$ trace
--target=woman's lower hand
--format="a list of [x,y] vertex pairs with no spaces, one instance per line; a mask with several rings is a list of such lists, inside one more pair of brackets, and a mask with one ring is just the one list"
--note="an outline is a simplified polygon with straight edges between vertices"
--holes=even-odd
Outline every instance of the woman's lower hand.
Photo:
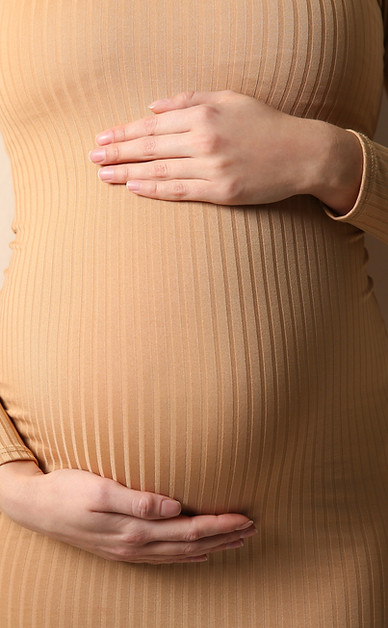
[[100,179],[106,183],[127,184],[128,188],[139,195],[162,200],[179,201],[202,201],[225,205],[242,205],[272,203],[299,194],[313,194],[340,213],[346,213],[352,206],[358,194],[362,171],[362,152],[357,138],[346,130],[319,120],[300,118],[280,111],[250,96],[227,90],[211,92],[184,92],[168,99],[156,101],[151,115],[101,132],[95,137],[99,147],[89,153],[90,160],[102,166],[98,172]]
[[162,564],[205,561],[209,553],[242,546],[244,538],[255,533],[255,527],[245,515],[235,514],[185,516],[180,513],[180,503],[161,495],[129,489],[117,482],[86,471],[70,469],[59,470],[44,474],[32,461],[19,461],[5,464],[0,469],[0,508],[12,519],[24,527],[77,547],[109,560],[136,563]]

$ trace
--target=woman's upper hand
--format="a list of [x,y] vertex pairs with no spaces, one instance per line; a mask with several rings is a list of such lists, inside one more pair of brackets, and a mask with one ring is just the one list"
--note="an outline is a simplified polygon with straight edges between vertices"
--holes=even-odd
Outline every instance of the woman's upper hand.
[[345,212],[351,207],[357,197],[362,171],[362,153],[357,139],[349,132],[322,121],[300,118],[284,113],[252,97],[228,90],[212,92],[184,92],[169,99],[155,101],[152,107],[154,114],[104,131],[95,137],[99,147],[89,153],[89,158],[103,167],[97,172],[101,180],[109,183],[126,184],[136,194],[162,200],[194,200],[226,205],[238,205],[272,203],[297,194],[313,194],[338,211]]
[[165,496],[130,489],[117,482],[86,471],[70,469],[59,470],[44,474],[31,460],[6,463],[0,467],[0,508],[12,519],[24,527],[90,552],[109,560],[156,564],[163,563],[196,562],[205,560],[208,553],[239,547],[243,544],[243,539],[255,533],[255,528],[248,518],[241,514],[201,515],[190,517],[180,514],[181,508],[179,503]]
[[[165,200],[196,200],[229,205],[272,202],[295,194],[296,151],[291,138],[297,135],[297,119],[286,115],[251,97],[230,91],[182,93],[153,107],[154,114],[127,124],[113,128],[97,135],[96,142],[104,145],[89,154],[91,160],[104,166],[98,173],[102,181],[124,184],[128,181],[140,185],[138,189],[131,187],[138,194]],[[281,164],[282,144],[289,140],[290,152],[288,163]],[[291,159],[291,151],[295,154]]]

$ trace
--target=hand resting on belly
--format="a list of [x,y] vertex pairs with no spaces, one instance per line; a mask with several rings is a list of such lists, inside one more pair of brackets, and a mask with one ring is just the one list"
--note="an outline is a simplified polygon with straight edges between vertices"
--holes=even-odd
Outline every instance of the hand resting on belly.
[[165,496],[130,489],[114,481],[83,470],[65,469],[44,474],[33,461],[13,461],[0,466],[0,509],[14,521],[24,527],[87,551],[109,560],[152,564],[206,561],[208,553],[241,547],[244,539],[256,533],[256,527],[244,515],[234,514],[186,516],[181,514],[180,503]]

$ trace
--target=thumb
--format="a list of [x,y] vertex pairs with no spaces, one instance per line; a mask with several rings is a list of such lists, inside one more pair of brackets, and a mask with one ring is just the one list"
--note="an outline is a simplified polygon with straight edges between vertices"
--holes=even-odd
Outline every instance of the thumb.
[[232,93],[227,90],[221,91],[205,92],[191,91],[187,91],[179,93],[169,98],[165,98],[154,101],[148,106],[153,112],[158,113],[164,111],[187,108],[195,105],[220,102],[226,95]]
[[149,492],[144,492],[130,489],[117,482],[112,482],[109,487],[104,496],[103,506],[100,510],[107,512],[112,512],[132,516],[138,518],[151,520],[171,518],[179,515],[181,511],[181,506],[179,502],[166,496],[161,495]]

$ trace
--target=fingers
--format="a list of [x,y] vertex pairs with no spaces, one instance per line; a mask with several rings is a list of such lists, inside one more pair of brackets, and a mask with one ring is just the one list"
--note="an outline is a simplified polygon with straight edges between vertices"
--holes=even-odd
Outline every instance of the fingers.
[[192,517],[188,517],[184,515],[171,519],[157,522],[138,522],[136,526],[138,530],[132,528],[132,534],[136,536],[136,532],[140,530],[140,523],[141,523],[141,539],[143,543],[158,542],[175,542],[192,543],[205,538],[211,538],[214,544],[214,537],[223,542],[230,539],[224,539],[224,535],[234,535],[232,540],[240,538],[241,534],[252,527],[252,522],[245,516],[238,514],[224,514],[220,515],[197,515]]
[[201,104],[212,103],[218,103],[236,93],[231,90],[221,90],[219,91],[205,92],[191,91],[187,91],[179,93],[169,98],[164,98],[155,101],[148,106],[153,112],[172,110],[190,107]]
[[127,562],[144,563],[154,563],[189,562],[201,556],[201,560],[208,554],[233,549],[237,549],[243,547],[245,539],[256,534],[257,530],[254,526],[250,526],[249,528],[243,531],[236,531],[232,533],[190,542],[164,542],[144,543],[142,539],[138,544],[132,540],[113,546],[108,553],[104,550],[103,555],[111,559]]
[[141,118],[129,123],[115,126],[100,133],[94,138],[98,145],[103,146],[115,142],[119,143],[146,136],[185,132],[190,130],[192,123],[185,112],[177,112],[175,113],[165,112],[158,115],[152,115]]
[[[205,562],[209,559],[207,554],[195,555],[191,556],[187,555],[168,555],[163,554],[159,555],[132,557],[129,560],[121,559],[122,562],[129,562],[137,564],[145,563],[148,564],[165,564],[186,563]],[[235,543],[225,544],[225,545],[208,553],[210,554],[231,549],[237,549],[243,546],[244,543],[236,542]]]
[[144,161],[155,159],[174,157],[188,157],[192,156],[191,144],[187,137],[188,133],[182,133],[177,135],[148,136],[135,139],[129,142],[124,142],[120,144],[113,144],[92,150],[89,154],[89,158],[93,163],[100,164],[111,164]]
[[[246,516],[236,513],[229,513],[217,515],[178,516],[181,507],[179,502],[162,495],[130,489],[113,480],[91,476],[91,485],[88,491],[91,501],[88,506],[89,516],[82,528],[82,536],[78,531],[76,545],[111,560],[142,563],[195,562],[203,562],[205,554],[241,547],[242,540],[256,533],[253,523]],[[70,542],[66,535],[65,542]]]
[[132,557],[138,552],[143,558],[159,556],[169,557],[167,556],[184,557],[194,555],[205,554],[217,551],[222,551],[226,549],[232,549],[242,547],[245,539],[257,533],[256,527],[252,526],[244,531],[236,531],[232,533],[209,537],[187,542],[156,542],[147,544],[140,546],[136,549],[132,547],[128,548]]
[[177,201],[189,200],[204,201],[208,199],[207,188],[207,182],[202,180],[175,180],[166,182],[144,181],[129,181],[127,184],[127,189],[134,192],[140,196],[144,196],[155,199]]
[[126,515],[140,519],[149,520],[153,520],[176,517],[181,511],[181,506],[179,502],[164,496],[148,492],[143,492],[130,489],[114,481],[108,480],[107,482],[99,483],[99,494],[95,501],[94,512],[109,513],[116,513]]
[[126,185],[128,190],[145,197],[162,200],[179,201],[200,201],[204,202],[217,203],[220,195],[218,189],[208,181],[203,179],[178,179],[167,181],[150,181],[142,180],[128,181]]
[[211,167],[204,162],[194,159],[190,160],[184,158],[182,159],[176,159],[156,160],[140,163],[132,163],[103,167],[98,170],[98,175],[101,181],[117,184],[125,184],[127,181],[140,179],[147,180],[163,180],[201,178],[206,179]]
[[208,558],[206,554],[201,556],[197,556],[181,558],[177,557],[170,558],[162,557],[156,558],[152,560],[142,561],[140,560],[132,562],[138,563],[142,563],[146,562],[147,564],[158,565],[164,564],[187,563],[200,563],[207,562]]
[[[115,142],[122,142],[146,136],[175,133],[182,133],[190,130],[198,118],[197,112],[190,112],[189,118],[185,109],[194,108],[200,105],[213,105],[232,97],[236,93],[230,90],[225,90],[216,92],[183,92],[169,99],[162,99],[153,103],[152,110],[159,114],[144,117],[129,123],[115,126],[107,129],[96,135],[95,140],[100,147]],[[198,115],[201,116],[200,106],[198,108]]]

